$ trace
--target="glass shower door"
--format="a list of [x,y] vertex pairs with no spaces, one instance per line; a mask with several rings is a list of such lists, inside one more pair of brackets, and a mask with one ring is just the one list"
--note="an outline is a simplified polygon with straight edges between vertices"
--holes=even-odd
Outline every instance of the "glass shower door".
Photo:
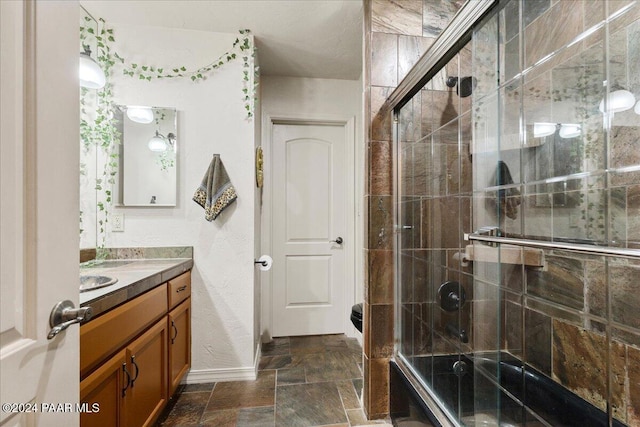
[[418,378],[437,397],[443,409],[451,418],[460,419],[473,408],[472,380],[468,355],[473,353],[472,313],[474,290],[471,266],[465,260],[465,248],[464,233],[471,233],[472,177],[470,149],[471,133],[471,96],[476,83],[471,74],[471,45],[467,44],[450,58],[445,66],[412,97],[397,113],[397,219],[398,223],[397,254],[399,357],[405,360]]
[[635,144],[640,136],[640,1],[549,1],[505,0],[474,26],[469,42],[444,58],[444,67],[427,72],[432,77],[396,109],[397,295],[396,357],[415,377],[454,425],[605,426],[640,425],[640,388],[638,380],[640,360],[640,287],[635,279],[640,271],[640,196],[640,157]]

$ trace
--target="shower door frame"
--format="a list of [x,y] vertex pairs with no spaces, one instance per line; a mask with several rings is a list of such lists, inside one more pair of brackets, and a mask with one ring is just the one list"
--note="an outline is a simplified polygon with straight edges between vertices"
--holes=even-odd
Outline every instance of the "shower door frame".
[[[432,79],[459,50],[471,39],[473,28],[499,4],[501,0],[472,1],[467,0],[433,44],[418,61],[387,99],[381,109],[381,114],[390,114],[392,118],[393,156],[393,186],[394,202],[396,206],[401,206],[398,184],[402,178],[400,169],[398,165],[399,157],[399,132],[398,127],[400,110],[428,81]],[[394,241],[394,283],[396,306],[394,321],[394,360],[407,379],[442,426],[460,427],[453,415],[437,403],[437,397],[424,380],[414,373],[409,364],[399,352],[400,330],[401,312],[397,308],[400,297],[399,277],[400,253],[398,249],[401,229],[399,210],[397,207],[394,211],[395,236]]]

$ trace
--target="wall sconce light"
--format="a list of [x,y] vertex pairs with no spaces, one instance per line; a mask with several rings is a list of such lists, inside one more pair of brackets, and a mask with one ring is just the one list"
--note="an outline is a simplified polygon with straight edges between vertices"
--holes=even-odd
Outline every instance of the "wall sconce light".
[[148,143],[148,147],[151,151],[156,152],[162,152],[167,150],[167,144],[164,137],[157,130],[154,136],[150,139]]
[[576,124],[562,124],[559,131],[559,136],[566,139],[571,138],[577,137],[581,135],[581,129],[580,125]]
[[[633,108],[636,101],[634,95],[630,91],[624,90],[617,90],[608,94],[608,113],[614,113],[624,111]],[[600,112],[605,113],[605,99],[603,98],[599,104],[599,108]]]
[[84,45],[84,52],[80,52],[79,67],[79,74],[80,86],[91,89],[100,89],[104,87],[106,82],[106,78],[104,72],[96,61],[91,58],[91,51],[88,45]]
[[151,123],[154,119],[154,115],[151,107],[145,106],[127,106],[126,114],[129,119],[137,123],[146,124]]
[[534,123],[533,128],[533,134],[535,138],[539,138],[549,136],[555,133],[558,124],[552,123]]
[[156,152],[163,152],[167,150],[170,145],[175,151],[176,137],[174,133],[170,133],[165,136],[156,131],[155,135],[150,139],[148,143],[148,147],[151,151]]

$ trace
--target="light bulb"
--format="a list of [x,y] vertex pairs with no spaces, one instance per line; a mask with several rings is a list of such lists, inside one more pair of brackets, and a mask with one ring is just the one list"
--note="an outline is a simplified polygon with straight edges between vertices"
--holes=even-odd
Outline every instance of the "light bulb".
[[581,135],[581,129],[580,125],[576,124],[562,124],[562,125],[559,132],[559,136],[566,139],[568,138],[572,138],[577,137]]
[[639,115],[640,115],[640,101],[638,101],[635,106],[634,108],[634,112]]
[[545,137],[553,134],[556,130],[556,123],[534,123],[533,133],[535,138]]
[[131,120],[138,123],[144,124],[148,124],[152,122],[154,118],[153,112],[151,107],[145,106],[127,106],[127,117]]
[[85,47],[85,51],[80,53],[79,64],[79,78],[81,86],[91,89],[100,89],[104,87],[106,82],[106,78],[104,73],[99,64],[92,59],[90,55],[90,51],[88,47]]
[[167,150],[167,144],[164,138],[156,131],[156,134],[150,139],[148,143],[148,147],[151,151],[156,152],[162,152]]
[[[633,107],[635,103],[635,96],[630,92],[626,90],[616,90],[618,91],[611,92],[608,97],[608,112],[613,113],[624,111],[629,109]],[[605,99],[603,98],[599,104],[599,108],[600,112],[605,113]]]

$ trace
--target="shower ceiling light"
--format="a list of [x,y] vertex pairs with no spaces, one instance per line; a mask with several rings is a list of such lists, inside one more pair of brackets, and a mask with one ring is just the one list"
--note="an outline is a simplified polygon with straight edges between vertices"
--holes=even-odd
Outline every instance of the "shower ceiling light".
[[548,136],[554,134],[556,130],[557,125],[554,123],[534,123],[533,132],[535,138],[539,138]]
[[566,139],[568,138],[572,138],[577,137],[581,135],[581,129],[580,125],[576,124],[562,124],[559,132],[559,136]]
[[91,89],[99,89],[103,88],[106,82],[105,74],[97,62],[91,58],[91,51],[88,45],[84,45],[84,52],[80,52],[79,67],[79,74],[80,86]]
[[151,151],[156,152],[162,152],[167,150],[167,143],[164,137],[157,131],[156,130],[156,134],[150,139],[148,143],[148,147]]
[[126,114],[129,119],[137,123],[148,124],[152,122],[154,118],[153,112],[151,107],[145,106],[127,106]]
[[[611,92],[608,97],[608,112],[613,113],[624,111],[632,108],[636,102],[635,97],[632,93],[626,90],[616,90],[618,91]],[[599,108],[600,112],[605,113],[605,99],[603,98],[599,104]]]

